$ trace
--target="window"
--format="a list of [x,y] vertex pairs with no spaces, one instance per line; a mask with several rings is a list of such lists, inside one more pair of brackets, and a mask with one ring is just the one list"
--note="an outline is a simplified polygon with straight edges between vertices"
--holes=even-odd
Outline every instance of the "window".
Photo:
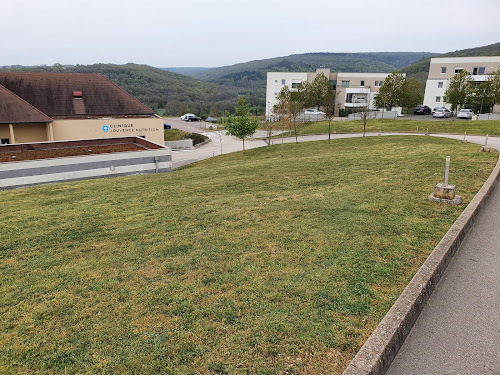
[[282,85],[286,85],[286,79],[282,79],[281,82]]
[[298,87],[299,83],[292,83],[292,88],[295,89]]
[[346,96],[346,103],[352,103],[353,95],[352,93],[348,93]]
[[383,82],[384,81],[375,81],[375,87],[378,87],[382,86]]
[[441,73],[444,74],[446,73],[447,68],[445,67],[441,67]]
[[0,144],[10,144],[10,139],[8,138],[4,138],[0,139]]
[[342,80],[342,87],[346,88],[350,87],[349,86],[350,81],[348,80]]
[[485,67],[474,67],[473,69],[473,73],[471,74],[476,75],[484,75],[485,73]]
[[362,80],[361,79],[360,86],[365,86],[365,82],[366,81]]
[[336,90],[337,82],[337,80],[331,80],[329,81],[330,85],[330,86],[332,90]]
[[436,101],[437,103],[441,102],[441,97],[440,96],[436,96]]
[[461,67],[455,67],[455,71],[454,69],[455,74],[460,72],[465,68]]
[[438,82],[438,88],[443,88],[443,82]]

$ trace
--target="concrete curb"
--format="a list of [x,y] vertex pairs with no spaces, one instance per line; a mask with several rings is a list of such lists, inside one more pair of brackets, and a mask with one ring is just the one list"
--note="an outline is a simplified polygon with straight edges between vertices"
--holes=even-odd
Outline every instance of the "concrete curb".
[[343,375],[368,375],[385,374],[400,349],[428,299],[458,248],[494,189],[500,177],[500,158],[486,182],[432,252],[382,320],[343,373]]

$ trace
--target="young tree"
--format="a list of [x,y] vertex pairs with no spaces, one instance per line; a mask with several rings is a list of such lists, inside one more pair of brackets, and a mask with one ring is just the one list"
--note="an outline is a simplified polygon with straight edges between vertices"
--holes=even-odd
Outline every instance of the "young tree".
[[375,105],[377,108],[381,108],[389,110],[394,107],[400,107],[402,94],[405,78],[402,73],[398,72],[393,72],[387,76],[383,82],[382,86],[379,89],[378,94],[375,99]]
[[423,99],[422,92],[421,83],[415,79],[411,78],[413,79],[405,80],[403,85],[402,90],[400,105],[402,107],[406,107],[409,113],[411,109],[422,103]]
[[471,101],[473,90],[473,86],[472,84],[473,80],[469,72],[468,73],[465,69],[454,75],[450,80],[447,88],[443,97],[444,101],[451,104],[451,109],[456,112],[457,108]]
[[305,89],[305,99],[306,104],[316,106],[318,110],[323,106],[325,106],[325,102],[327,101],[331,91],[330,83],[327,77],[323,73],[319,73],[310,84],[306,84]]
[[238,105],[235,110],[235,116],[231,116],[228,112],[229,122],[226,126],[227,132],[231,135],[235,136],[243,141],[243,150],[245,150],[244,141],[245,138],[254,134],[259,124],[257,120],[249,118],[249,112],[250,104],[247,104],[243,98],[239,96],[238,101]]
[[325,113],[326,118],[327,116],[328,122],[328,141],[330,144],[331,138],[331,121],[334,115],[336,94],[330,87],[324,99],[323,106]]

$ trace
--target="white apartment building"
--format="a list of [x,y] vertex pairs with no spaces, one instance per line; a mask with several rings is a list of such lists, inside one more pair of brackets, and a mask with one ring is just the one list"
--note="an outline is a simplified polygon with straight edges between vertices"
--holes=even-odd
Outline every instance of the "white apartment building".
[[390,73],[333,73],[328,69],[319,68],[314,72],[267,72],[266,100],[266,119],[270,120],[273,116],[272,110],[277,101],[276,96],[281,90],[283,86],[287,86],[292,92],[300,82],[312,82],[318,74],[323,73],[330,81],[331,85],[336,91],[335,113],[342,109],[367,108],[374,109],[374,98],[378,94],[378,90],[385,79]]
[[[481,57],[460,57],[432,58],[427,79],[423,104],[431,108],[440,107],[445,107],[451,110],[451,104],[444,102],[444,96],[450,80],[454,75],[462,70],[466,70],[471,74],[474,81],[479,84],[487,80],[490,74],[500,69],[500,56],[485,56]],[[498,111],[498,106],[495,106],[494,112]]]

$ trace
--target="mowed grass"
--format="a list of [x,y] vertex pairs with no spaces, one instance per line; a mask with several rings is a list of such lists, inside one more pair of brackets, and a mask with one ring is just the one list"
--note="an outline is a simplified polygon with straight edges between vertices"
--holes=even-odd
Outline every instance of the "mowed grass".
[[[485,180],[497,161],[497,153],[481,153],[478,145],[428,137],[371,137],[286,145],[283,159],[278,145],[218,157],[166,174],[81,181],[0,192],[2,198],[0,252],[0,372],[8,374],[64,373],[149,374],[340,374],[429,254]],[[458,207],[426,201],[435,184],[442,181],[446,154],[451,156],[450,182],[456,184],[466,203]]]
[[[444,120],[419,120],[417,115],[411,119],[386,119],[368,120],[366,130],[368,132],[399,132],[426,133],[428,131],[435,134],[464,134],[465,132],[469,135],[500,135],[500,120],[476,121],[459,119],[452,120],[451,118]],[[359,120],[353,121],[345,120],[331,121],[331,132],[344,133],[356,133],[363,132],[363,121]],[[312,134],[328,133],[328,121],[316,122],[300,124],[297,129],[297,133],[301,135]]]

